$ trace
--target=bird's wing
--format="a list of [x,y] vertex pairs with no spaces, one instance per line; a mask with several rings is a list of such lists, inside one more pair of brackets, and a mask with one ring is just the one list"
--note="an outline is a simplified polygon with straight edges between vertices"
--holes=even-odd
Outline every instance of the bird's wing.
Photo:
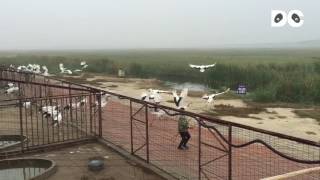
[[180,96],[181,97],[186,97],[188,94],[188,88],[185,88],[181,91]]
[[8,83],[8,87],[10,88],[14,86],[14,84],[12,83]]
[[204,68],[208,68],[213,67],[217,64],[216,63],[209,65],[205,65]]
[[206,99],[206,100],[210,97],[206,94],[205,93],[202,97],[202,99]]
[[200,68],[200,66],[191,64],[188,65],[192,68]]
[[65,70],[64,66],[62,65],[64,64],[59,64],[59,68],[61,72],[64,72]]
[[85,61],[81,61],[80,65],[82,66],[86,64],[86,62]]
[[210,95],[213,96],[211,95],[215,96],[218,96],[228,92],[230,89],[229,87],[226,91],[215,94]]
[[172,90],[172,94],[174,97],[178,97],[176,90],[174,90],[173,92]]

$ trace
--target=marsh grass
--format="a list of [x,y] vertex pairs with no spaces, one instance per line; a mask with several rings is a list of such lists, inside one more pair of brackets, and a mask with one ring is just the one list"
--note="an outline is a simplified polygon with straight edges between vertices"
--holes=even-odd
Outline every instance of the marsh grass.
[[[110,75],[117,75],[118,69],[120,68],[125,70],[128,77],[148,78],[155,78],[161,80],[176,82],[191,82],[203,84],[211,88],[218,89],[225,87],[229,87],[234,91],[240,83],[246,84],[250,93],[245,97],[257,102],[269,103],[276,102],[297,103],[320,104],[320,53],[319,49],[233,49],[226,50],[222,49],[183,49],[167,50],[148,50],[104,51],[46,51],[38,52],[34,51],[30,52],[2,52],[0,55],[0,64],[7,64],[26,65],[29,63],[36,63],[48,66],[50,73],[58,73],[58,63],[64,63],[66,68],[73,69],[79,68],[79,64],[81,60],[86,60],[89,65],[85,72],[96,73],[102,73]],[[188,63],[199,64],[208,64],[217,62],[217,66],[203,73],[199,73],[199,71],[188,67]],[[148,89],[151,86],[145,85]]]

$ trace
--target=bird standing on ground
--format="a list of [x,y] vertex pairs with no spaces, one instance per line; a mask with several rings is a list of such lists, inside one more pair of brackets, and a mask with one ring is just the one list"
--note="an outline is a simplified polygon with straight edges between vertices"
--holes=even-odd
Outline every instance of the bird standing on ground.
[[229,87],[227,90],[219,93],[208,95],[206,94],[201,98],[207,100],[207,103],[209,103],[213,102],[214,98],[218,96],[228,92],[230,89]]
[[8,87],[9,87],[5,92],[5,94],[11,94],[19,90],[19,86],[18,88],[14,83],[8,83]]
[[22,106],[27,109],[31,107],[31,102],[30,101],[26,101],[24,102],[23,102]]
[[208,65],[196,65],[190,64],[188,65],[192,68],[200,69],[200,72],[205,72],[206,69],[212,67],[213,67],[217,64],[215,62],[214,64]]

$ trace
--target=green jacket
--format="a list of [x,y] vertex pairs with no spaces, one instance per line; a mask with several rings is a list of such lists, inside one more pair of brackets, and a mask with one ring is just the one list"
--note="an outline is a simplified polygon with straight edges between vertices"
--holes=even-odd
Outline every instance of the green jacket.
[[189,123],[185,116],[180,116],[178,122],[178,131],[181,132],[187,132],[189,127]]

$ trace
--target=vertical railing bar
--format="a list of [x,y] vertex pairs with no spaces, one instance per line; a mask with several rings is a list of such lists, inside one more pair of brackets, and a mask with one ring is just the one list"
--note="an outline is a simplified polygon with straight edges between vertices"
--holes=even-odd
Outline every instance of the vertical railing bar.
[[42,144],[46,143],[44,142],[45,138],[44,127],[43,115],[42,112],[43,114],[42,110],[43,100],[40,100],[41,112],[40,110],[41,114],[41,119],[42,133]]
[[92,101],[92,94],[90,91],[89,98],[89,114],[90,118],[89,116],[90,125],[89,126],[90,130],[90,134],[92,134],[92,110],[93,106]]
[[[67,110],[66,115],[67,117],[66,119],[67,123],[66,121],[66,126],[67,140],[69,140],[69,113]],[[64,100],[66,103],[67,105],[68,103],[68,98],[64,98]],[[71,111],[71,108],[68,108],[70,109],[66,109],[70,111]]]
[[98,126],[99,130],[99,136],[101,139],[102,135],[102,114],[101,99],[101,93],[99,93],[98,96],[98,106],[99,120],[99,126],[98,124],[99,128]]
[[[47,133],[47,140],[48,140],[47,144],[50,144],[50,138],[49,123],[48,118],[46,118]],[[48,99],[46,99],[45,102],[47,110],[48,112]],[[46,90],[47,92],[47,88],[46,86]]]
[[198,134],[199,132],[198,137],[198,176],[199,180],[201,180],[201,124],[199,120],[198,123],[198,132],[199,130]]
[[60,97],[61,110],[62,122],[61,126],[62,132],[62,141],[64,142],[65,137],[64,128],[64,123],[65,117],[64,106],[65,108],[64,103],[64,99],[65,99],[63,96],[61,99]]
[[[55,133],[54,128],[55,128],[54,125],[53,112],[52,113],[52,120],[53,120],[51,125],[52,131],[52,141],[54,144],[55,140],[55,135],[54,131]],[[50,100],[50,105],[53,106],[55,106],[53,104],[54,100],[52,97]]]
[[22,104],[23,106],[21,99],[22,98],[21,95],[21,88],[20,83],[18,83],[19,93],[19,110],[20,126],[20,135],[21,141],[20,139],[21,145],[21,151],[24,152],[23,133],[23,123]]
[[88,127],[87,122],[88,124],[87,119],[88,119],[87,116],[87,107],[88,109],[87,102],[87,98],[88,98],[86,94],[85,96],[84,109],[84,113],[85,127],[85,136],[87,137],[88,136],[88,132],[87,131]]
[[148,115],[148,106],[145,102],[145,112],[146,128],[146,143],[147,159],[147,163],[149,163],[149,130]]
[[[22,104],[23,106],[25,118],[25,127],[26,137],[28,137],[29,136],[28,131],[28,127],[27,122],[28,124],[28,117],[27,119],[28,113],[28,111],[27,111],[25,103],[26,103],[26,100],[25,97],[23,103],[25,104]],[[27,148],[29,148],[29,140],[27,143]],[[33,138],[32,136],[31,141],[33,141],[32,137]]]
[[79,102],[75,101],[75,118],[76,122],[75,120],[76,128],[76,139],[79,139],[79,130],[78,127],[79,129],[78,120],[78,110],[77,103]]
[[232,127],[233,126],[229,125],[228,132],[228,151],[229,149],[228,154],[228,179],[231,180],[232,180]]
[[69,84],[69,99],[70,113],[71,128],[71,138],[74,139],[74,135],[73,128],[74,130],[73,125],[73,111],[72,107],[73,109],[72,104],[72,100],[71,91],[71,87],[70,86],[72,85]]
[[36,123],[37,132],[37,145],[39,145],[39,140],[40,142],[39,137],[39,116],[38,118],[39,114],[37,113],[38,107],[38,105],[37,100],[33,100],[35,101],[31,101],[31,107],[32,109],[32,104],[35,103],[35,107],[36,111],[35,109],[36,117],[37,125]]
[[80,110],[80,137],[84,136],[83,135],[83,107],[81,103],[82,99],[82,96],[80,96],[80,100],[79,104],[80,108],[79,106]]
[[32,146],[34,146],[34,134],[33,130],[34,132],[33,128],[33,124],[34,126],[33,121],[33,115],[32,108],[31,99],[29,99],[30,105],[29,109],[30,107],[30,118],[31,126],[31,130],[32,144],[31,142]]
[[133,154],[133,124],[132,109],[132,101],[130,98],[130,136],[131,150],[131,154]]

